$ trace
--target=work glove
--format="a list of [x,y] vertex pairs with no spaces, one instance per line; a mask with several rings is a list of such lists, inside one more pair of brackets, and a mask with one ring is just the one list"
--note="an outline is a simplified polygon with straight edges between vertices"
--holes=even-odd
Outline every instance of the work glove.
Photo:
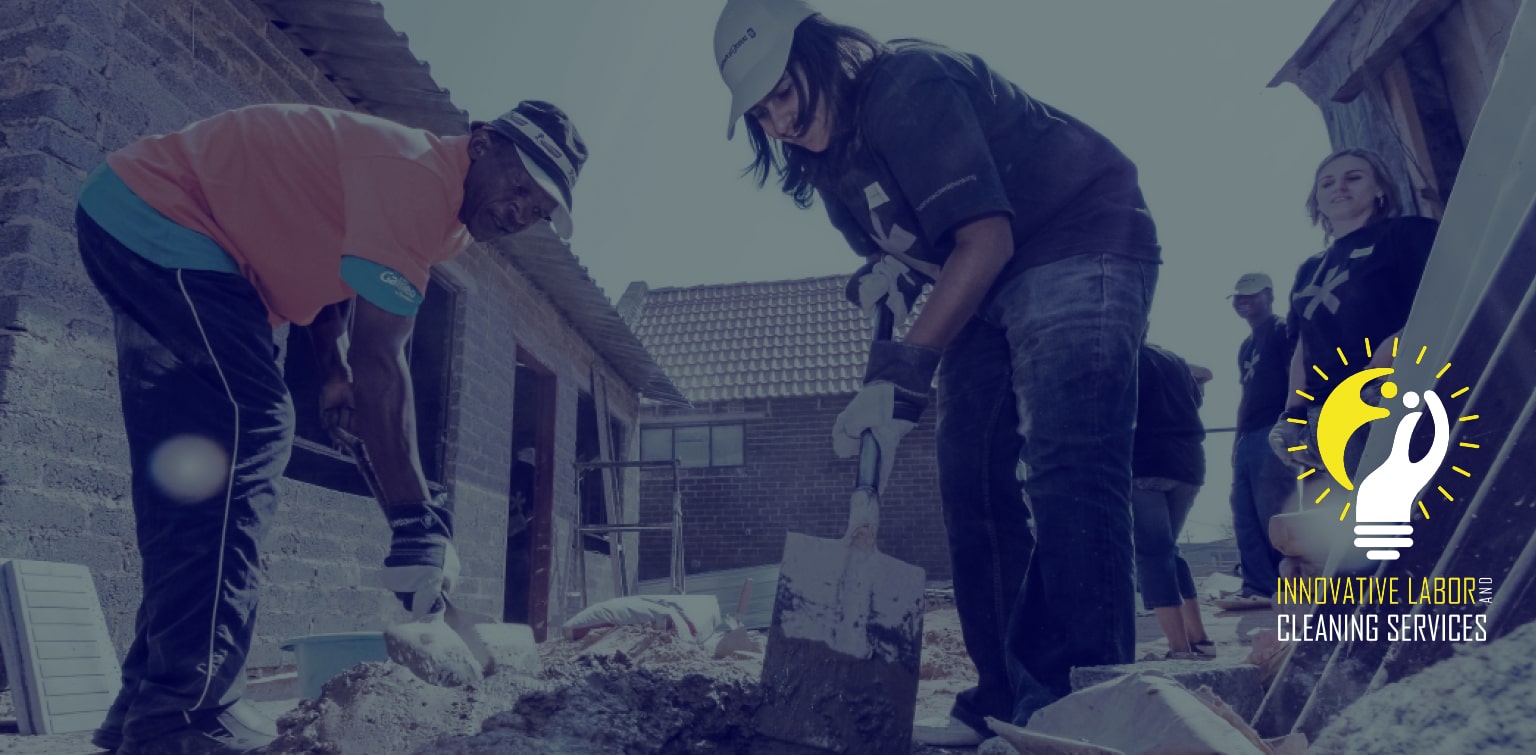
[[383,581],[385,588],[393,591],[416,621],[443,609],[442,597],[450,592],[459,575],[461,566],[452,539],[452,513],[445,507],[446,497],[441,494],[431,502],[395,505],[389,508],[389,525],[392,531],[391,548],[385,559]]
[[[1305,406],[1295,406],[1287,409],[1279,418],[1269,434],[1269,443],[1272,450],[1285,465],[1296,470],[1303,470],[1309,468],[1319,468],[1323,466],[1317,449],[1314,428],[1315,418],[1310,416]],[[1299,446],[1306,446],[1305,450],[1290,451]]]
[[915,425],[926,406],[930,387],[940,358],[940,351],[890,340],[872,343],[863,387],[836,419],[833,430],[833,448],[838,457],[847,458],[859,454],[864,430],[871,431],[880,451],[879,489],[884,489],[893,465],[895,450],[900,441]]
[[885,254],[861,267],[850,279],[845,289],[845,297],[852,303],[859,307],[872,322],[875,318],[876,308],[884,304],[893,315],[892,325],[900,325],[904,322],[922,291],[927,278],[915,272],[895,257]]

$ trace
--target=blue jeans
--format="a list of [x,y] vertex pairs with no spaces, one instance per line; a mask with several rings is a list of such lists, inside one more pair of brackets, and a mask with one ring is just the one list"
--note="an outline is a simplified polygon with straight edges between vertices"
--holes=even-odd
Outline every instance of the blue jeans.
[[1268,533],[1270,519],[1281,512],[1296,486],[1295,474],[1286,468],[1276,456],[1268,442],[1269,428],[1239,433],[1234,441],[1232,490],[1230,501],[1242,573],[1244,591],[1271,597],[1276,588],[1282,554],[1272,547]]
[[[137,547],[142,560],[142,593],[132,645],[122,665],[123,686],[103,728],[119,726],[128,742],[146,741],[235,702],[244,691],[244,668],[253,633],[261,568],[260,547],[277,504],[275,482],[288,464],[295,414],[278,366],[266,309],[252,285],[237,274],[164,268],[144,260],[101,229],[84,211],[77,210],[78,244],[86,272],[114,311],[121,403],[130,456]],[[190,478],[164,474],[177,465],[157,452],[195,449],[181,460],[192,465]]]
[[1137,479],[1133,485],[1132,502],[1134,521],[1134,539],[1137,582],[1146,609],[1173,607],[1181,605],[1184,599],[1198,596],[1189,566],[1180,554],[1176,543],[1200,489],[1199,485],[1171,480],[1157,480],[1153,482]]
[[984,732],[983,715],[1024,724],[1034,711],[1068,693],[1070,667],[1130,662],[1134,644],[1133,546],[1130,502],[1132,429],[1136,413],[1136,357],[1158,273],[1155,264],[1110,254],[1076,256],[1023,271],[1003,283],[945,352],[938,374],[938,456],[942,499],[951,554],[957,607],[967,648],[980,673],[979,685],[958,695],[953,715]]

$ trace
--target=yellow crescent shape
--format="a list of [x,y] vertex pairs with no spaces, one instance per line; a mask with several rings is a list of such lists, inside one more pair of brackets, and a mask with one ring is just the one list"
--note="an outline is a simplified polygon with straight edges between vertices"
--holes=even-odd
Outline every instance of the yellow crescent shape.
[[1331,392],[1318,416],[1316,431],[1317,452],[1327,472],[1347,490],[1355,490],[1344,463],[1345,449],[1349,440],[1360,427],[1370,422],[1388,417],[1391,413],[1388,409],[1369,405],[1360,398],[1361,390],[1365,384],[1379,377],[1393,374],[1393,368],[1375,368],[1360,371],[1346,378]]

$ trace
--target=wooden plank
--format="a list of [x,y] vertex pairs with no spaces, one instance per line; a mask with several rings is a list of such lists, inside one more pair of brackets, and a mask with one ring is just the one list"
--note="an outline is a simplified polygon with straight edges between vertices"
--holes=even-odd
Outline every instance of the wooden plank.
[[[598,461],[605,462],[615,461],[611,433],[611,418],[608,408],[608,397],[606,391],[606,381],[599,373],[595,362],[589,368],[596,420],[599,449]],[[622,503],[617,478],[620,472],[618,468],[599,469],[602,485],[607,525],[624,524]],[[623,535],[618,533],[608,533],[605,537],[610,545],[610,556],[612,560],[615,597],[622,597],[628,594]]]
[[1337,102],[1349,102],[1365,90],[1371,80],[1396,58],[1410,44],[1444,11],[1458,0],[1389,0],[1362,4],[1363,14],[1352,45],[1347,50],[1347,59],[1354,62],[1350,74],[1330,98]]

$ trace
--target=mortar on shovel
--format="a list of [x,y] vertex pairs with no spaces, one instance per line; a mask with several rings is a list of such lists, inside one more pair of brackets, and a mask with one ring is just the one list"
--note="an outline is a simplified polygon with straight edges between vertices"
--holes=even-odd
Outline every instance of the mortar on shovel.
[[[539,662],[531,627],[519,624],[503,624],[481,614],[459,608],[444,594],[426,619],[390,626],[384,633],[386,651],[390,659],[431,684],[448,687],[461,686],[499,672],[534,674],[539,670]],[[331,433],[350,451],[365,482],[381,510],[388,517],[377,475],[366,448],[360,439],[343,429],[332,428]]]

